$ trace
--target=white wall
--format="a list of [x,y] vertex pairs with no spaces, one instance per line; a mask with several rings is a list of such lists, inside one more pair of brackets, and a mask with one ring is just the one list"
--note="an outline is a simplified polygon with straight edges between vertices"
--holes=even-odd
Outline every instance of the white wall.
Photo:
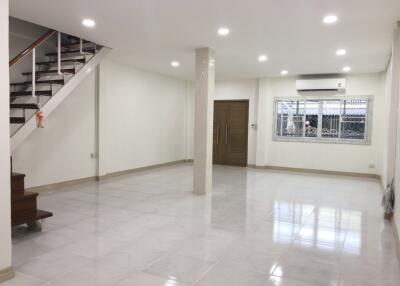
[[251,80],[223,81],[217,81],[215,85],[215,93],[214,100],[238,100],[242,99],[249,100],[249,116],[248,139],[248,164],[255,164],[256,142],[256,130],[249,125],[256,122],[256,103],[258,92],[258,82],[255,78]]
[[[193,108],[194,102],[193,85],[160,75],[143,71],[106,59],[100,66],[100,175],[174,161],[193,158]],[[381,174],[383,149],[385,101],[385,74],[371,74],[369,75],[351,75],[347,77],[347,95],[373,95],[373,120],[371,145],[276,142],[272,140],[272,127],[273,101],[274,97],[283,97],[298,96],[295,89],[295,78],[283,78],[260,80],[221,81],[216,83],[215,99],[249,99],[249,124],[258,122],[258,130],[249,127],[249,137],[248,164],[301,168],[376,174]],[[31,187],[87,177],[96,176],[96,162],[89,155],[94,152],[95,128],[94,102],[95,84],[94,75],[91,75],[59,109],[47,118],[45,129],[36,131],[14,153],[14,170],[27,173],[27,186]],[[60,166],[56,172],[53,171],[55,165]],[[35,166],[40,161],[41,169]]]
[[[143,71],[105,59],[101,65],[100,76],[101,81],[100,88],[100,156],[101,175],[153,165],[186,159],[185,138],[186,131],[185,124],[185,117],[191,115],[186,113],[186,95],[187,89],[186,82]],[[91,157],[95,150],[95,75],[94,70],[73,92],[45,121],[45,128],[36,130],[13,153],[13,170],[26,174],[26,187],[33,187],[96,176],[96,160]]]
[[0,42],[0,96],[0,179],[0,259],[0,271],[11,266],[11,224],[10,195],[10,155],[9,122],[9,98],[8,57],[9,52],[8,41],[8,12],[9,10],[8,1],[4,0],[0,2],[0,38],[2,39]]
[[189,160],[193,159],[194,145],[194,114],[195,112],[194,107],[195,103],[194,101],[195,97],[194,92],[194,86],[192,83],[188,82],[186,84],[185,113],[185,159]]
[[101,109],[100,136],[101,152],[100,157],[101,175],[147,166],[185,159],[186,155],[185,143],[186,89],[186,82],[139,70],[130,66],[107,60],[101,64],[100,81],[100,101]]
[[[367,74],[363,75],[347,75],[347,95],[373,95],[373,113],[372,136],[370,145],[334,144],[287,142],[272,141],[273,125],[273,101],[275,97],[285,97],[302,96],[297,94],[294,77],[253,80],[223,81],[217,81],[215,87],[215,99],[249,99],[250,103],[249,118],[249,124],[257,122],[257,130],[249,127],[249,157],[248,164],[255,164],[259,166],[269,166],[301,168],[358,173],[381,174],[382,168],[383,140],[384,135],[385,93],[385,74]],[[187,142],[191,144],[192,140],[192,133],[189,130]],[[192,110],[192,100],[188,106]],[[189,121],[189,125],[193,128],[193,124]]]
[[400,157],[400,123],[400,108],[399,104],[400,92],[400,21],[394,35],[391,60],[386,73],[386,92],[387,98],[385,124],[387,126],[385,135],[384,154],[383,160],[384,166],[382,174],[382,183],[385,185],[391,182],[392,178],[394,177],[395,200],[394,221],[397,227],[399,238],[400,236]]
[[[13,59],[14,57],[27,48],[48,30],[47,28],[28,22],[15,18],[9,16],[9,60]],[[10,82],[18,82],[26,80],[26,76],[22,76],[22,72],[30,71],[32,64],[32,56],[28,56],[19,62],[10,69]],[[48,52],[55,51],[56,38],[54,35],[53,37],[40,46],[36,51],[36,61],[45,61],[47,58],[44,53]]]
[[[248,80],[216,81],[215,84],[214,100],[249,100],[249,117],[248,150],[248,164],[256,164],[256,130],[249,125],[257,121],[257,111],[258,79],[246,79]],[[193,133],[194,123],[193,119],[194,107],[194,101],[193,84],[189,84],[187,100],[187,128],[188,128],[186,141],[188,145],[187,150],[187,159],[193,159],[193,151],[192,147],[193,143]]]
[[9,58],[10,60],[16,56],[17,54],[21,52],[28,47],[48,30],[47,28],[28,22],[13,17],[9,17],[9,32],[8,36],[9,40]]
[[[398,237],[400,237],[400,135],[400,124],[398,124],[400,121],[400,107],[397,103],[397,109],[393,111],[394,116],[398,116],[397,117],[397,124],[394,125],[396,130],[396,136],[388,136],[388,141],[395,137],[395,150],[394,148],[395,156],[389,152],[388,156],[394,156],[396,161],[394,165],[395,181],[395,197],[396,197],[394,210],[394,221],[397,227]],[[391,89],[388,91],[392,93],[392,97],[396,98],[398,103],[400,100],[400,36],[400,21],[394,38],[395,44],[393,50],[393,55],[391,69],[391,73],[387,76],[390,76]]]
[[[377,174],[381,174],[382,166],[382,154],[384,130],[385,94],[385,78],[384,74],[370,74],[366,75],[351,75],[347,76],[346,89],[346,95],[373,95],[373,106],[371,144],[367,145],[338,144],[316,143],[282,142],[272,140],[273,126],[273,101],[275,97],[285,97],[302,96],[297,94],[295,87],[295,78],[281,78],[268,81],[268,88],[264,88],[265,92],[262,96],[266,97],[265,103],[265,107],[260,109],[265,111],[265,117],[266,139],[264,147],[264,165],[271,166],[299,168],[360,173]],[[372,169],[370,165],[374,166]]]
[[392,95],[391,88],[392,82],[392,67],[393,69],[392,58],[386,71],[385,78],[385,91],[386,95],[385,110],[385,123],[383,149],[382,172],[381,179],[384,186],[390,183],[394,175],[394,170],[396,162],[395,154],[396,152],[396,144],[397,122],[398,97]]
[[89,156],[95,151],[95,75],[93,71],[54,112],[45,118],[45,128],[35,130],[13,153],[13,170],[26,174],[26,187],[32,187],[56,183],[95,176],[96,172],[96,161]]
[[[400,132],[400,124],[396,124],[396,129],[397,129],[395,141],[395,149],[394,154],[389,154],[389,156],[393,156],[395,158],[394,175],[395,200],[394,213],[394,222],[396,225],[398,233],[398,237],[400,237],[400,140],[399,136]],[[400,89],[399,85],[400,77],[400,73],[397,73],[397,98],[400,98]],[[397,119],[397,123],[400,122],[400,110],[399,106],[396,113]],[[400,66],[397,67],[400,69]],[[400,62],[397,63],[400,64]]]

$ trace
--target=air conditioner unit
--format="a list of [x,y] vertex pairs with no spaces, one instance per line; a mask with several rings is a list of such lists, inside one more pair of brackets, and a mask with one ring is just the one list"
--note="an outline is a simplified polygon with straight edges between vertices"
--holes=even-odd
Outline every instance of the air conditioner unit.
[[344,78],[328,78],[330,79],[324,78],[326,79],[305,79],[297,80],[296,83],[296,89],[303,92],[308,91],[344,91],[346,87],[346,79]]

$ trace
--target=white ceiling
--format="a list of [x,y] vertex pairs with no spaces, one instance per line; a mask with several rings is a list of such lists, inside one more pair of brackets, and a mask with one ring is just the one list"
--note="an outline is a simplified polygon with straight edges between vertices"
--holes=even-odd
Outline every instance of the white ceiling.
[[[116,60],[144,69],[183,79],[192,79],[194,75],[194,50],[199,47],[212,47],[216,53],[216,73],[218,79],[251,78],[265,76],[280,76],[281,69],[287,69],[292,75],[307,74],[339,73],[344,65],[350,65],[354,73],[380,72],[386,68],[390,55],[392,35],[397,22],[400,18],[400,0],[200,0],[71,0],[67,1],[43,0],[11,0],[10,5],[10,14],[15,17],[91,40],[113,48],[112,57]],[[340,20],[330,27],[322,24],[323,16],[331,13],[337,14]],[[95,19],[97,26],[93,29],[82,27],[81,22],[84,17]],[[230,27],[231,33],[227,38],[222,38],[217,35],[217,29],[221,26]],[[346,56],[338,58],[334,52],[339,48],[345,48],[349,52]],[[258,63],[258,55],[266,53],[269,58],[266,63]],[[175,69],[170,66],[172,59],[180,62],[180,67]]]

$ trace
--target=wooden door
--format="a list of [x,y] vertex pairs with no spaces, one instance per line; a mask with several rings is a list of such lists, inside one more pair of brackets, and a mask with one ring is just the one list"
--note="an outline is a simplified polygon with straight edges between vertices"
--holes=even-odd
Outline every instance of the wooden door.
[[248,113],[249,101],[215,101],[214,106],[214,129],[213,152],[213,163],[240,166],[247,166],[248,126]]
[[213,134],[213,163],[218,164],[224,164],[224,145],[225,139],[224,135],[225,135],[224,131],[226,119],[226,106],[223,102],[215,101],[214,104],[214,111]]

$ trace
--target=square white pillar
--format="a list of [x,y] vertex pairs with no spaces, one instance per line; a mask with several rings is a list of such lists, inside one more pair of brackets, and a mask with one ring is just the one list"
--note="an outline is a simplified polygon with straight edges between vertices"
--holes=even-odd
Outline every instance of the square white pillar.
[[193,192],[197,194],[206,194],[212,191],[212,165],[213,123],[213,107],[214,91],[215,69],[214,52],[208,48],[201,48],[196,50],[196,68],[195,91],[195,111],[194,146],[194,158],[193,181]]
[[266,78],[258,79],[258,85],[257,108],[257,125],[256,148],[256,163],[255,161],[257,167],[264,167],[266,164],[266,145],[265,147],[267,135],[266,130],[268,130],[268,116],[267,112],[268,108],[268,102],[267,98],[270,94],[270,80]]
[[393,156],[396,154],[396,132],[399,128],[398,123],[399,95],[400,87],[400,22],[398,22],[398,27],[394,33],[393,39],[391,64],[388,68],[390,69],[389,74],[389,84],[387,85],[388,103],[386,109],[386,120],[388,123],[386,129],[386,135],[388,139],[384,148],[383,173],[383,182],[385,186],[391,182],[395,175],[397,156]]
[[13,273],[11,266],[11,250],[12,246],[11,239],[11,200],[10,177],[10,133],[9,82],[9,48],[8,44],[9,34],[9,1],[0,1],[0,36],[2,40],[0,43],[0,102],[0,283],[3,281],[12,277]]

